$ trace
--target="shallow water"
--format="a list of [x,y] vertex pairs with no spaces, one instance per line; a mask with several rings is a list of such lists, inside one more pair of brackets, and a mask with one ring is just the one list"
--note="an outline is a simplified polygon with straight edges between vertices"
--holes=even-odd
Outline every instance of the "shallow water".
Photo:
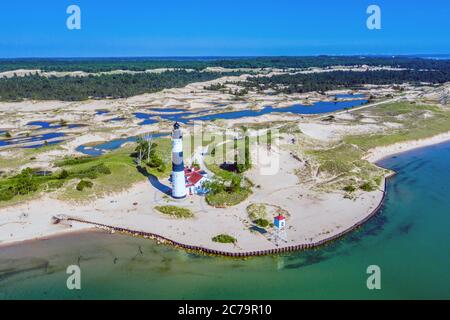
[[334,96],[338,99],[347,99],[351,98],[349,99],[356,98],[364,98],[365,96],[365,94],[337,94]]
[[325,101],[317,102],[310,106],[297,104],[288,107],[274,108],[271,106],[267,106],[260,110],[249,110],[235,111],[216,114],[202,116],[190,118],[189,120],[201,120],[226,119],[237,119],[245,117],[255,117],[272,113],[290,113],[302,115],[311,114],[318,114],[332,112],[360,106],[368,102],[367,100],[357,99],[359,100],[339,101],[331,102]]
[[[383,210],[361,228],[342,239],[322,248],[281,256],[253,258],[246,260],[239,260],[197,255],[162,245],[156,245],[153,241],[125,236],[100,233],[73,234],[58,238],[27,243],[0,249],[0,298],[29,298],[33,299],[58,298],[84,299],[93,298],[167,298],[190,299],[272,298],[277,299],[330,298],[373,299],[384,298],[395,299],[402,298],[411,299],[450,298],[450,199],[448,195],[450,184],[450,143],[413,151],[381,161],[381,165],[398,170],[398,174],[389,181],[387,198]],[[82,272],[82,291],[67,291],[65,269],[70,264],[80,264]],[[369,291],[366,286],[366,267],[374,264],[381,267],[381,290]]]
[[[76,148],[76,151],[80,152],[87,155],[94,156],[99,156],[103,154],[108,151],[115,150],[119,148],[123,145],[128,142],[135,142],[138,137],[134,136],[130,137],[117,139],[91,146],[82,145]],[[168,135],[167,133],[153,133],[151,137],[156,138]]]
[[[159,122],[154,117],[160,117],[165,120],[183,123],[190,123],[191,121],[198,120],[204,121],[218,119],[237,119],[247,117],[255,117],[267,114],[276,113],[311,114],[316,114],[332,112],[363,105],[368,101],[360,98],[355,100],[327,102],[329,101],[317,102],[310,106],[302,105],[299,104],[281,108],[274,108],[271,106],[267,106],[260,110],[244,110],[210,114],[204,115],[197,115],[213,110],[205,110],[198,112],[181,112],[170,114],[171,112],[182,111],[181,109],[170,109],[169,114],[163,114],[143,113],[139,112],[134,114],[136,118],[145,120],[139,125],[146,125]],[[344,95],[357,98],[360,95]]]
[[74,128],[82,127],[84,125],[78,124],[70,124],[64,125],[64,126],[58,123],[46,121],[33,121],[26,124],[29,126],[36,126],[41,127],[37,130],[48,129],[56,129],[63,128],[63,127],[71,129]]
[[[65,136],[65,133],[59,132],[54,132],[52,133],[47,133],[38,135],[28,136],[17,136],[13,138],[2,140],[0,140],[0,146],[13,146],[15,145],[35,142],[44,142],[51,139],[59,138]],[[26,147],[29,148],[36,148],[36,147],[45,145],[45,143],[41,143],[43,144],[37,144],[30,146]],[[46,144],[52,144],[57,143],[54,141],[53,142],[49,142]],[[58,143],[62,141],[61,139]]]

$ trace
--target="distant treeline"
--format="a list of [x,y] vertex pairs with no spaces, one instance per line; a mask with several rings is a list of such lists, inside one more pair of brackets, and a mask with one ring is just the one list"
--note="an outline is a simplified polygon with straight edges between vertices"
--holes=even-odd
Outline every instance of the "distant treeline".
[[311,56],[309,57],[257,57],[241,58],[237,57],[233,58],[207,58],[117,58],[55,59],[0,59],[0,72],[21,69],[39,69],[45,71],[74,71],[97,72],[104,72],[121,69],[125,70],[142,71],[149,69],[162,68],[186,68],[198,70],[202,70],[208,67],[243,68],[295,68],[324,67],[340,65],[355,65],[386,66],[407,68],[414,69],[435,69],[448,68],[450,64],[450,60],[435,60],[404,56],[394,57],[360,56]]
[[[171,59],[58,59],[51,60],[41,59],[0,60],[0,71],[20,69],[41,69],[47,71],[82,71],[93,72],[108,71],[120,69],[141,70],[156,68],[183,68],[196,69],[191,72],[181,69],[159,73],[113,74],[93,75],[85,77],[47,77],[36,75],[22,77],[0,78],[0,100],[6,101],[28,99],[42,100],[51,99],[74,101],[84,100],[90,98],[123,98],[145,93],[155,92],[167,88],[182,87],[190,83],[207,81],[228,75],[240,75],[240,72],[203,72],[199,70],[209,67],[242,68],[260,68],[271,67],[284,69],[294,68],[320,67],[325,68],[338,65],[353,65],[385,66],[407,69],[400,71],[381,70],[377,71],[355,72],[334,71],[322,73],[267,76],[249,78],[248,82],[240,83],[247,88],[232,94],[245,95],[250,87],[258,90],[273,89],[279,92],[291,93],[330,90],[343,87],[347,88],[368,84],[382,85],[409,82],[416,83],[420,82],[439,83],[450,81],[450,60],[436,60],[407,57],[317,56],[313,57],[271,57],[215,59],[211,58]],[[214,86],[207,88],[214,91]]]
[[45,77],[37,75],[33,75],[22,77],[0,78],[0,100],[7,101],[15,101],[25,99],[78,101],[93,98],[99,99],[104,98],[124,98],[140,94],[147,93],[156,92],[166,88],[170,88],[183,87],[190,83],[206,81],[229,75],[238,75],[239,73],[200,72],[196,71],[189,72],[181,70],[179,71],[169,71],[161,73],[149,73],[104,75],[81,77],[74,77],[70,76],[60,77]]
[[288,93],[301,93],[315,91],[322,91],[333,90],[341,88],[350,88],[359,87],[366,84],[383,85],[409,83],[418,84],[425,82],[435,84],[442,83],[450,81],[450,68],[446,70],[430,71],[407,70],[403,71],[392,71],[386,70],[359,72],[353,71],[338,71],[310,74],[278,75],[270,77],[254,77],[248,78],[246,82],[240,82],[239,85],[245,87],[260,90],[272,89],[277,92]]

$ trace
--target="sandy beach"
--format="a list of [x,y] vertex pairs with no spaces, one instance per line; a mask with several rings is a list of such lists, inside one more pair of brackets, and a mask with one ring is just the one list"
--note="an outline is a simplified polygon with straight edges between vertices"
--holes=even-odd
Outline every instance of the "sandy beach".
[[[294,171],[298,165],[288,152],[277,150],[280,170],[274,175],[259,175],[261,168],[256,165],[249,173],[255,184],[261,187],[243,203],[227,209],[213,208],[207,205],[202,197],[187,198],[181,205],[192,210],[196,216],[192,219],[176,219],[167,217],[152,209],[155,205],[168,204],[180,204],[168,199],[148,182],[134,184],[129,190],[88,203],[77,204],[68,202],[63,202],[46,195],[41,198],[11,207],[0,209],[0,246],[22,241],[43,238],[63,233],[91,229],[90,225],[73,222],[71,227],[59,224],[55,225],[51,223],[52,216],[60,214],[97,223],[157,234],[181,243],[234,252],[241,252],[277,248],[270,234],[262,234],[258,232],[250,232],[251,223],[248,218],[246,208],[250,203],[269,203],[289,212],[287,234],[288,241],[279,245],[280,247],[312,243],[332,237],[362,220],[372,213],[382,200],[384,190],[362,193],[354,199],[346,199],[339,193],[327,193],[313,192],[300,185]],[[404,143],[382,149],[378,148],[370,152],[369,161],[375,161],[392,154],[444,141],[450,139],[450,134],[445,134],[421,141]],[[229,233],[239,240],[236,245],[215,243],[211,241],[212,237],[221,233]],[[168,180],[161,183],[167,184]]]

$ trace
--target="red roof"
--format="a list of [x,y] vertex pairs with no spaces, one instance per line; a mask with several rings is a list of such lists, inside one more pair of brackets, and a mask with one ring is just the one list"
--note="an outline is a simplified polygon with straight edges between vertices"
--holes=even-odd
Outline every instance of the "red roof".
[[203,178],[203,176],[197,172],[193,172],[187,176],[187,181],[192,184],[194,185],[198,182]]
[[286,218],[282,215],[280,214],[274,219],[280,220],[284,220]]

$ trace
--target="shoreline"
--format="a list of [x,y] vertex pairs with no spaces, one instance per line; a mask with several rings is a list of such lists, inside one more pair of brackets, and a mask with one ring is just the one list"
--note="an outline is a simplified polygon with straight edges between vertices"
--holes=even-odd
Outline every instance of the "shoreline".
[[[135,236],[141,236],[145,238],[151,238],[155,240],[159,243],[170,245],[190,251],[201,252],[207,254],[223,256],[239,257],[258,256],[276,254],[314,248],[321,246],[338,239],[358,228],[379,212],[383,206],[386,194],[386,187],[389,179],[397,173],[394,172],[385,176],[384,180],[383,193],[382,197],[375,209],[358,221],[341,231],[315,242],[281,246],[275,248],[262,250],[238,251],[221,250],[177,241],[161,235],[154,233],[109,225],[99,222],[90,222],[87,220],[74,218],[68,219],[75,223],[70,229],[66,229],[54,231],[47,230],[47,233],[41,233],[28,239],[21,239],[9,241],[7,240],[1,242],[0,247],[19,245],[30,241],[43,240],[50,237],[57,237],[68,233],[83,232],[87,232],[98,229],[114,230],[118,232]],[[417,140],[404,142],[384,147],[378,147],[369,151],[365,159],[376,164],[377,162],[390,156],[446,142],[450,140],[450,132],[448,132],[428,138]]]
[[427,138],[423,138],[423,139],[401,142],[386,146],[378,147],[369,150],[363,159],[375,164],[383,159],[416,149],[423,148],[443,143],[450,141],[450,131],[440,134]]

